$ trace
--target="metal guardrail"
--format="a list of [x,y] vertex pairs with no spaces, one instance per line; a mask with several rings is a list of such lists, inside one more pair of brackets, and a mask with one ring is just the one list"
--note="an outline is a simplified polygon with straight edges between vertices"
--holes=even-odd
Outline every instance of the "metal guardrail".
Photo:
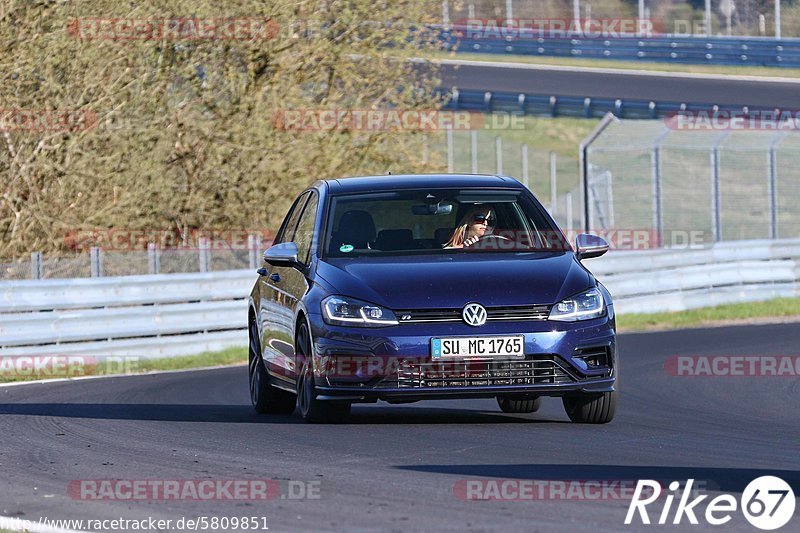
[[800,67],[800,39],[705,37],[688,37],[666,36],[642,37],[588,38],[581,35],[535,35],[522,37],[497,35],[492,38],[479,38],[466,27],[456,26],[447,31],[441,31],[441,40],[446,46],[459,52],[526,55],[655,62],[667,62],[679,64],[700,64],[783,67],[792,68]]
[[610,112],[619,118],[634,119],[657,119],[683,112],[706,112],[710,113],[715,111],[745,113],[756,111],[774,111],[773,108],[740,105],[650,100],[597,98],[525,93],[499,92],[472,90],[447,90],[439,89],[439,96],[450,97],[444,109],[476,111],[487,113],[502,112],[551,117],[564,116],[586,118],[601,118]]
[[[36,280],[0,283],[0,356],[25,355],[98,355],[154,358],[184,355],[246,345],[246,298],[256,277],[251,269],[225,272],[60,280]],[[799,239],[782,241],[744,241],[720,243],[710,248],[698,250],[619,251],[585,263],[613,293],[617,313],[673,311],[718,304],[800,296],[800,243]]]

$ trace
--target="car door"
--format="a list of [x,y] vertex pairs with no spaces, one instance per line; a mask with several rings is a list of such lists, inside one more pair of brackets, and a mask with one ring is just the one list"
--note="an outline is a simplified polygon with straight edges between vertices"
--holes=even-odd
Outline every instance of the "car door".
[[298,259],[301,265],[297,267],[269,267],[268,286],[274,299],[274,316],[279,317],[268,330],[272,336],[265,342],[274,349],[276,356],[272,364],[273,374],[293,382],[297,372],[294,355],[294,319],[298,302],[309,291],[309,283],[307,277],[307,269],[309,265],[312,245],[315,241],[314,231],[318,210],[319,199],[315,190],[310,192],[294,230],[286,233],[283,242],[295,242],[298,249]]
[[[293,310],[289,293],[285,289],[286,271],[291,269],[275,267],[265,262],[263,266],[266,274],[260,276],[259,280],[262,357],[268,369],[273,376],[291,381],[294,353],[293,334]],[[298,197],[286,217],[272,245],[292,241],[300,218],[311,192],[307,191]]]

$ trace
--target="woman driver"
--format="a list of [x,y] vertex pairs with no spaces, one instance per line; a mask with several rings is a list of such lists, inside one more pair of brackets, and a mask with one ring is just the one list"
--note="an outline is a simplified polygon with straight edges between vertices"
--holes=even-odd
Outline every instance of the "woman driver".
[[491,208],[483,206],[474,208],[468,211],[454,231],[452,237],[444,246],[444,248],[463,248],[468,247],[474,244],[487,233],[487,229],[493,221],[492,211]]

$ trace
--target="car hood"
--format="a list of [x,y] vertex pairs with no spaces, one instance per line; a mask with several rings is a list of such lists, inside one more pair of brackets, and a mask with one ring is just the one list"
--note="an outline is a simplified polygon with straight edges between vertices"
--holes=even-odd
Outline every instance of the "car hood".
[[451,254],[438,256],[333,258],[318,262],[317,274],[330,284],[336,294],[357,298],[393,309],[457,308],[476,301],[486,306],[502,306],[544,304],[552,304],[594,285],[593,277],[576,259],[572,252],[555,253]]

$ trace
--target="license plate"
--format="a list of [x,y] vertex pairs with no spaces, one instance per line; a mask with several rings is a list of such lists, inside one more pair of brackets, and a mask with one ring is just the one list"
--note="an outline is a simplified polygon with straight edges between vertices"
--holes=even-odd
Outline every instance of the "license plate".
[[435,359],[454,357],[484,357],[488,358],[499,357],[524,357],[524,334],[514,336],[480,337],[467,337],[433,338],[431,342],[431,355]]

